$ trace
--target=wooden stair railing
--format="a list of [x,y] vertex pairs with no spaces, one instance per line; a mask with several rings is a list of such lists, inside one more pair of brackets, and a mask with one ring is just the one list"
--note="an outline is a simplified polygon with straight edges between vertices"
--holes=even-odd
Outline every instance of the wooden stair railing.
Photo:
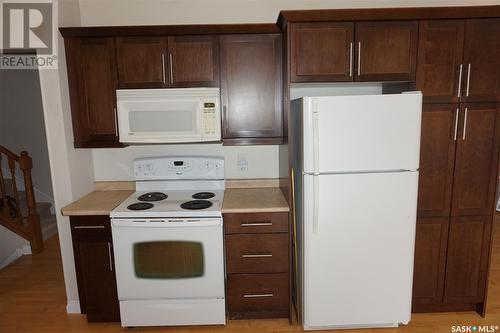
[[[22,151],[18,156],[6,148],[0,145],[0,196],[3,201],[3,207],[0,211],[0,224],[29,241],[31,246],[32,253],[40,253],[43,249],[43,241],[39,216],[36,209],[36,204],[31,174],[32,166],[32,160],[26,151]],[[24,216],[22,215],[21,204],[16,182],[16,169],[20,169],[23,175],[27,208],[28,213]],[[15,211],[11,212],[12,205],[9,202],[3,171],[1,166],[4,157],[6,157],[7,165],[10,171],[11,179],[12,195],[15,207]]]

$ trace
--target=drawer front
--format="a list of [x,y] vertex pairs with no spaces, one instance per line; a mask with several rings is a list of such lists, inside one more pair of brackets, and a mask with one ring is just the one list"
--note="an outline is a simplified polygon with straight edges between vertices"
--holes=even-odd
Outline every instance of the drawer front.
[[73,237],[83,238],[90,237],[111,237],[111,227],[110,220],[109,216],[71,216],[70,218],[71,230]]
[[287,273],[282,273],[278,274],[249,274],[229,275],[227,279],[227,289],[228,309],[230,313],[239,312],[246,312],[257,311],[268,312],[278,310],[287,310],[289,305],[289,278]]
[[254,234],[252,235],[226,235],[226,257],[227,273],[273,273],[288,272],[289,261],[288,258],[288,234],[266,234],[258,235]]
[[284,212],[285,213],[246,213],[224,214],[224,219],[225,233],[228,234],[253,233],[271,233],[288,232],[288,213]]

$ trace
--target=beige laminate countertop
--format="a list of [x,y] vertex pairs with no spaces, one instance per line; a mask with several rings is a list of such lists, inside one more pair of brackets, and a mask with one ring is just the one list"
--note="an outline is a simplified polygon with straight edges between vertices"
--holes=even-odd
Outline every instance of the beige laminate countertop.
[[[289,210],[287,203],[280,189],[276,187],[268,187],[264,188],[230,188],[225,191],[222,213],[283,212],[288,212]],[[135,191],[130,190],[111,190],[107,191],[94,191],[82,198],[70,204],[62,209],[62,214],[68,216],[103,215],[109,215],[111,210],[117,206],[130,195]]]
[[129,190],[111,190],[109,191],[94,191],[82,198],[66,206],[62,210],[62,214],[68,216],[97,215],[109,215],[111,211],[135,191]]
[[225,190],[222,211],[222,213],[245,213],[268,212],[288,212],[289,208],[282,191],[277,187],[267,187],[265,188],[230,188]]

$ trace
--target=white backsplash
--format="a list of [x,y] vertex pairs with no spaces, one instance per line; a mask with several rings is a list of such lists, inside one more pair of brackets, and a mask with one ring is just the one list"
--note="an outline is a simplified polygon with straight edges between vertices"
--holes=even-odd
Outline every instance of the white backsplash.
[[[279,153],[277,145],[242,146],[222,146],[222,144],[187,144],[185,145],[135,145],[124,148],[100,149],[92,149],[94,167],[95,181],[129,181],[134,180],[133,173],[133,163],[134,159],[138,158],[162,156],[173,156],[177,155],[182,156],[190,155],[211,156],[223,156],[225,159],[225,178],[230,179],[279,178]],[[238,157],[245,156],[248,163],[246,170],[240,170],[238,158]]]

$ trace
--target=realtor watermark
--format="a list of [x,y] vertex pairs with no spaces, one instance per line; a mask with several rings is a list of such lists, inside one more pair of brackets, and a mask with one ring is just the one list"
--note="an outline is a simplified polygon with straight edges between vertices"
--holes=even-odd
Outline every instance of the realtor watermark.
[[57,20],[57,0],[0,0],[0,69],[53,69],[57,68],[57,42],[56,38]]
[[450,332],[457,332],[466,333],[464,332],[476,333],[483,332],[488,333],[499,332],[499,326],[497,325],[453,325],[455,326],[451,326]]

